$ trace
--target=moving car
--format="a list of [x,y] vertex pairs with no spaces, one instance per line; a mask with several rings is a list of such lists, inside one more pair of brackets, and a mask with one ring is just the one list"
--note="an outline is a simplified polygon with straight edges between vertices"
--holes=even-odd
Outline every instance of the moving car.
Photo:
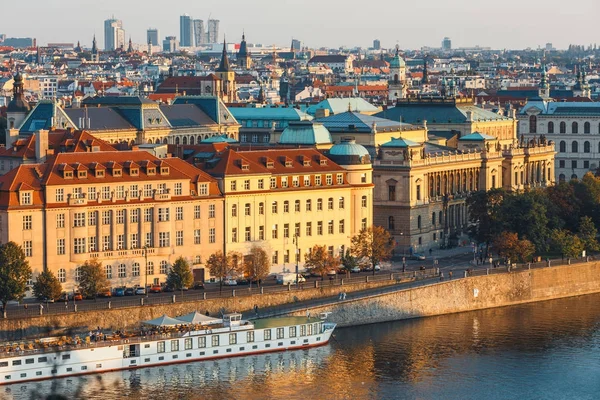
[[81,293],[79,292],[75,292],[73,295],[72,299],[75,301],[82,301],[83,299],[83,297]]
[[360,267],[357,266],[350,269],[351,274],[352,273],[360,273],[361,271]]

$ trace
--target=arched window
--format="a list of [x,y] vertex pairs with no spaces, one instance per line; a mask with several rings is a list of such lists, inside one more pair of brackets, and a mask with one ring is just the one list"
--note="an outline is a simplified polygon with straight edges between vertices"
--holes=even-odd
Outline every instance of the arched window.
[[574,133],[574,134],[578,133],[578,124],[577,122],[573,122],[572,125],[572,133]]
[[422,221],[421,216],[418,216],[417,221],[417,228],[420,229],[421,229],[422,223]]
[[196,144],[195,143],[195,137],[193,136],[191,136],[189,140],[189,144],[192,145]]
[[573,180],[577,180],[578,178],[579,177],[575,174],[572,174],[571,179]]
[[589,141],[585,141],[584,144],[584,153],[590,153],[591,151],[591,146]]
[[560,124],[560,133],[566,133],[566,123],[563,121],[561,121]]
[[591,132],[591,126],[589,122],[585,122],[584,125],[584,133],[586,134],[590,134]]
[[561,141],[559,145],[559,152],[564,153],[566,152],[566,143],[565,141]]
[[554,132],[554,124],[551,120],[548,124],[548,133],[549,133],[553,134]]
[[573,141],[572,144],[571,148],[572,146],[571,152],[573,153],[577,153],[578,151],[578,143],[577,141]]
[[388,221],[388,230],[393,231],[395,230],[395,223],[394,218],[393,216],[389,216]]
[[185,145],[187,145],[187,137],[184,136],[182,140],[182,144]]
[[564,174],[560,174],[559,177],[559,182],[565,182],[565,180],[566,178]]
[[530,133],[537,133],[537,118],[535,115],[531,115],[529,119],[529,123]]
[[177,137],[175,139],[175,144],[178,145],[180,144],[180,139],[181,138]]

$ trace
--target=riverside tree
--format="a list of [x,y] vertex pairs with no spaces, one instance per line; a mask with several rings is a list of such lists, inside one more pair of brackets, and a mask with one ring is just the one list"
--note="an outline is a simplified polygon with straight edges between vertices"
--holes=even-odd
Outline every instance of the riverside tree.
[[49,270],[46,270],[37,276],[36,280],[33,285],[33,292],[36,297],[40,300],[48,299],[57,300],[61,296],[62,292],[62,286],[57,277]]
[[225,255],[222,251],[218,251],[210,255],[210,256],[206,263],[211,275],[219,279],[220,285],[220,290],[222,290],[222,284],[223,280],[230,276],[236,276],[243,270],[243,266],[241,262],[242,257],[240,253],[230,251]]
[[255,245],[250,250],[248,255],[245,259],[244,266],[244,273],[250,278],[256,280],[261,280],[268,276],[270,272],[271,266],[271,262],[270,258],[264,249],[260,247]]
[[375,268],[381,261],[388,260],[391,258],[394,245],[390,234],[387,230],[380,226],[373,226],[362,230],[355,236],[351,240],[351,253],[360,260],[361,259],[368,259],[375,275]]
[[319,275],[323,277],[328,271],[337,269],[340,264],[339,258],[331,256],[328,251],[326,246],[316,245],[305,254],[305,267],[312,271],[314,273]]
[[18,301],[22,299],[27,289],[27,281],[31,278],[32,272],[24,253],[21,247],[12,241],[4,244],[0,245],[0,301],[2,302],[3,318],[6,318],[6,308],[9,301]]
[[535,247],[529,240],[523,239],[519,239],[517,233],[509,232],[503,232],[497,236],[493,243],[493,247],[500,256],[513,262],[525,262],[530,260],[535,251]]
[[83,297],[88,298],[95,298],[98,293],[102,291],[107,290],[110,286],[106,276],[106,274],[102,267],[102,263],[95,259],[86,261],[80,268],[80,273],[79,288]]
[[551,233],[550,237],[552,248],[561,253],[565,257],[571,258],[575,258],[581,255],[584,248],[584,244],[580,238],[576,235],[566,230],[555,229]]
[[184,287],[188,288],[192,285],[193,281],[193,275],[189,264],[187,260],[181,256],[179,256],[172,265],[169,271],[166,282],[167,286],[175,290],[180,290],[182,291]]

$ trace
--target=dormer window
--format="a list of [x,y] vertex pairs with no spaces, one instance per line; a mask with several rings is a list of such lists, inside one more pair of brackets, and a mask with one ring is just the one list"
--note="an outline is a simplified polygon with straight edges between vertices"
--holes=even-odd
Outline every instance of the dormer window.
[[153,167],[148,167],[147,170],[147,175],[155,175],[156,173],[156,169]]
[[32,203],[32,193],[31,191],[28,191],[24,192],[20,192],[20,204],[23,205],[31,205]]
[[105,176],[105,172],[104,170],[96,169],[95,172],[95,177],[98,178],[103,178]]
[[113,176],[118,177],[122,176],[122,170],[120,169],[113,169]]
[[303,166],[306,167],[311,166],[311,162],[310,159],[305,158],[303,161]]
[[167,167],[161,167],[160,170],[161,175],[168,175],[169,173],[169,168]]
[[320,161],[320,165],[322,166],[327,165],[327,160],[326,158],[322,158],[318,161]]
[[73,172],[71,171],[63,171],[63,175],[64,179],[72,179],[73,177]]
[[130,175],[133,176],[138,176],[139,174],[139,169],[137,168],[131,168],[130,171]]
[[242,162],[241,169],[247,171],[249,170],[249,164],[243,163]]
[[83,177],[83,179],[87,178],[87,171],[83,170],[85,171],[78,171],[78,178],[82,179]]
[[292,165],[292,160],[288,159],[286,159],[285,162],[285,167],[292,167],[293,163]]
[[272,160],[268,160],[266,164],[267,168],[274,168],[274,162]]

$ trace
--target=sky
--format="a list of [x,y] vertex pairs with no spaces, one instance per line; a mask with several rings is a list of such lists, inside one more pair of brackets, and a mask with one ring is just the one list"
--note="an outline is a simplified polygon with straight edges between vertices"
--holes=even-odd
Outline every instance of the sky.
[[179,16],[186,13],[197,19],[206,21],[209,17],[220,20],[220,36],[227,35],[228,42],[239,41],[243,30],[248,42],[289,47],[292,37],[299,39],[308,47],[371,47],[374,39],[380,39],[383,48],[393,48],[397,44],[403,49],[418,49],[424,46],[439,47],[444,36],[450,37],[454,48],[479,45],[496,49],[513,49],[536,48],[550,42],[557,48],[565,48],[570,44],[590,44],[600,40],[596,24],[600,8],[600,0],[546,0],[542,1],[508,0],[495,1],[481,0],[247,0],[41,0],[18,1],[3,0],[0,5],[0,15],[13,16],[1,18],[0,31],[10,37],[36,37],[40,46],[52,42],[80,42],[84,46],[90,46],[94,33],[98,38],[99,46],[103,49],[103,21],[113,16],[122,20],[127,37],[131,36],[134,43],[146,43],[146,28],[155,27],[160,30],[161,39],[169,35],[179,36]]

